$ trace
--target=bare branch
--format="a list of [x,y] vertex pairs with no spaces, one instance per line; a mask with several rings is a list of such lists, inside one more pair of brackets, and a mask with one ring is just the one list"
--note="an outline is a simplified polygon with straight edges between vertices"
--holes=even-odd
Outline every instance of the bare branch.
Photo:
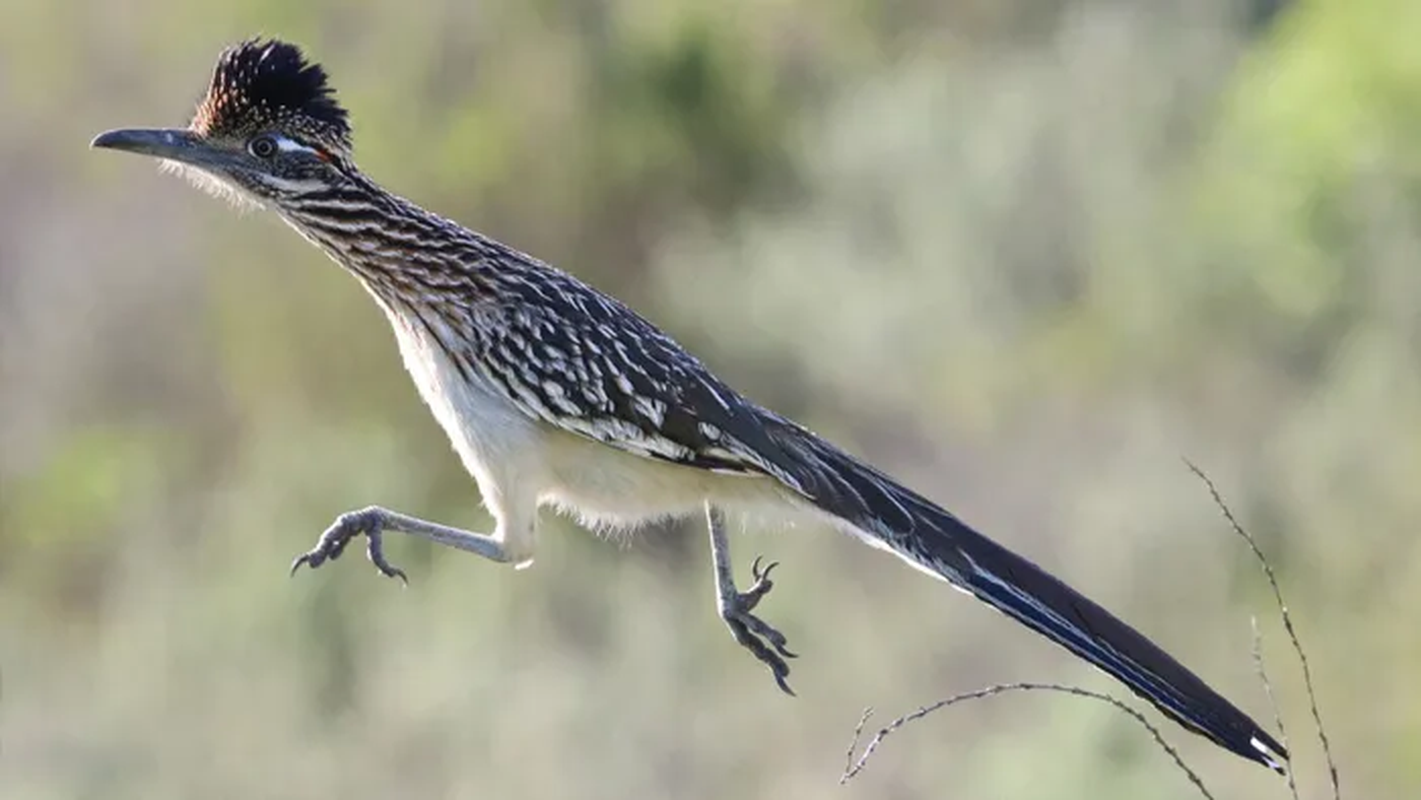
[[1271,588],[1286,631],[1299,661],[1311,712],[1329,771],[1334,800],[1340,800],[1340,784],[1338,772],[1331,750],[1330,742],[1321,719],[1314,690],[1309,663],[1300,642],[1271,564],[1262,552],[1255,539],[1238,521],[1210,477],[1186,457],[1184,461],[1188,467],[1207,487],[1215,503],[1234,532],[1245,540],[1259,562]]
[[1114,696],[1069,685],[1032,683],[999,684],[960,694],[941,700],[898,718],[879,730],[855,761],[854,754],[857,750],[863,730],[873,712],[871,707],[865,710],[856,728],[847,753],[846,766],[839,782],[842,786],[860,773],[884,739],[908,723],[926,716],[942,708],[961,702],[983,698],[1013,691],[1053,691],[1097,700],[1111,705],[1130,716],[1147,730],[1156,742],[1185,774],[1207,800],[1215,800],[1199,776],[1186,764],[1178,753],[1164,738],[1160,731],[1139,712]]

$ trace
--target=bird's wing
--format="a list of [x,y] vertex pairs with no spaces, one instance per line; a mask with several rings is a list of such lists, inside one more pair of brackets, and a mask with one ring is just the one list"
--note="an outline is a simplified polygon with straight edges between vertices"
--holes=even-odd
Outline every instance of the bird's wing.
[[781,467],[780,446],[770,437],[766,422],[777,418],[728,387],[670,337],[625,305],[563,274],[520,286],[520,293],[535,293],[486,312],[501,316],[495,323],[482,326],[471,364],[525,414],[555,426],[636,455],[726,473],[769,475],[798,490],[798,482]]

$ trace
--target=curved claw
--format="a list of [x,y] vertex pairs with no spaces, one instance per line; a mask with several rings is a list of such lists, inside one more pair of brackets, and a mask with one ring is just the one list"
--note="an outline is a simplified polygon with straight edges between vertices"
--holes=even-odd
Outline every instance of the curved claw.
[[294,577],[299,568],[304,565],[313,569],[319,566],[325,559],[319,553],[309,552],[299,556],[292,561],[289,572],[289,577]]
[[770,563],[762,569],[761,568],[763,557],[758,554],[752,563],[752,577],[757,583],[761,581],[769,581],[769,576],[774,569],[779,566],[780,562],[774,561]]
[[294,559],[291,565],[289,575],[294,576],[298,569],[304,565],[311,569],[320,568],[326,561],[337,559],[343,551],[346,544],[351,536],[356,535],[348,532],[338,523],[323,533],[314,548]]
[[327,560],[336,560],[343,550],[346,540],[339,538],[331,532],[340,533],[333,527],[324,533],[314,548],[293,560],[288,575],[293,576],[302,565],[312,569],[320,568]]
[[404,571],[388,562],[383,553],[382,537],[379,532],[372,531],[367,533],[367,556],[370,561],[385,577],[394,578],[399,578],[404,586],[408,587],[408,579]]
[[771,572],[779,565],[778,561],[772,562],[762,568],[763,557],[758,555],[752,563],[752,575],[754,582],[745,592],[739,593],[738,597],[745,611],[753,610],[767,593],[773,589],[774,584],[770,577]]

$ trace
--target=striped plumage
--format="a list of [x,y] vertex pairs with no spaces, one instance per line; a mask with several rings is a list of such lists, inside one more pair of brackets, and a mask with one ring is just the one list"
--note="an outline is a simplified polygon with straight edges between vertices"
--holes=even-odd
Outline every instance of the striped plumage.
[[627,307],[559,270],[386,192],[357,169],[351,157],[349,126],[321,70],[286,43],[251,40],[224,51],[194,122],[187,130],[113,130],[94,144],[158,156],[204,185],[268,206],[362,281],[392,323],[407,369],[477,483],[498,528],[490,535],[464,532],[379,508],[344,514],[297,563],[316,566],[339,555],[352,537],[365,534],[372,560],[388,574],[398,574],[379,550],[382,531],[407,532],[513,564],[532,561],[539,506],[560,506],[594,527],[631,528],[650,520],[707,512],[721,613],[738,640],[769,666],[787,691],[784,637],[749,612],[772,585],[757,564],[753,588],[739,593],[731,581],[723,511],[824,521],[947,581],[1111,674],[1174,720],[1236,754],[1280,770],[1288,754],[1267,732],[1144,636],[1048,573],[983,536],[942,508],[805,429],[741,397],[656,327]]

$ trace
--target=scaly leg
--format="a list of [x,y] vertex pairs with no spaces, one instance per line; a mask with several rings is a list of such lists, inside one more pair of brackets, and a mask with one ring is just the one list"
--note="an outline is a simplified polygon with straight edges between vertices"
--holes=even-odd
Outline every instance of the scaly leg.
[[405,572],[386,561],[383,553],[382,536],[383,532],[399,532],[422,537],[437,543],[474,553],[497,562],[511,562],[514,557],[499,538],[442,525],[375,506],[342,514],[324,531],[313,549],[295,559],[290,567],[293,575],[303,564],[313,569],[340,556],[351,539],[363,535],[367,540],[367,557],[386,577],[397,577],[407,583]]
[[795,695],[786,680],[790,670],[784,659],[797,657],[786,648],[785,636],[750,612],[774,586],[768,575],[779,563],[774,561],[761,570],[761,558],[757,556],[752,566],[753,584],[745,593],[739,592],[735,586],[723,514],[707,502],[706,511],[716,583],[717,605],[719,614],[731,631],[736,641],[769,667],[781,689],[791,695]]

